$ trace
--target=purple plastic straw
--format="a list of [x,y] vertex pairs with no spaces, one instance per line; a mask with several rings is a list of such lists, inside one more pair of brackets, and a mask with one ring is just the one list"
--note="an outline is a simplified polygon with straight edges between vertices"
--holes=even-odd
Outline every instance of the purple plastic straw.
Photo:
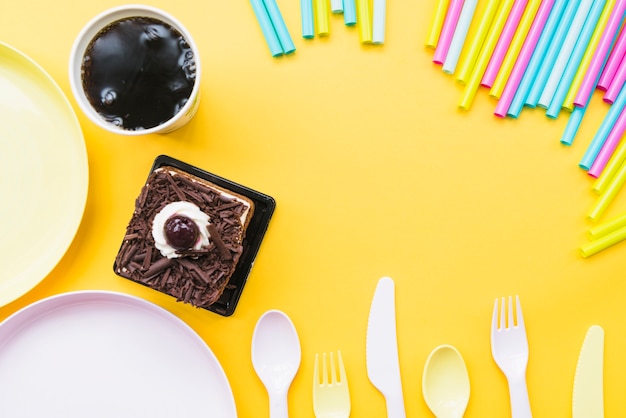
[[626,59],[623,59],[610,85],[603,98],[604,102],[611,104],[614,103],[626,80]]
[[574,101],[574,105],[580,107],[584,107],[588,102],[594,89],[597,85],[597,80],[599,79],[600,73],[608,55],[616,34],[620,27],[626,8],[626,0],[618,0],[610,17],[604,32],[602,36],[577,94]]
[[451,43],[459,18],[464,2],[464,0],[451,0],[446,17],[441,30],[439,41],[435,50],[433,58],[433,62],[437,64],[442,64],[444,63],[450,47]]
[[527,37],[520,52],[501,96],[496,106],[494,114],[499,117],[505,117],[507,113],[532,56],[554,4],[555,0],[543,0],[538,10]]
[[481,81],[481,86],[491,88],[496,78],[509,47],[526,7],[528,0],[516,0],[512,7],[504,27],[501,33],[488,65]]
[[623,59],[626,48],[626,31],[622,31],[610,55],[606,65],[598,82],[597,88],[604,91],[607,91]]
[[588,172],[589,175],[596,178],[600,176],[607,163],[613,154],[623,135],[626,128],[626,108],[620,114],[617,120],[591,167]]

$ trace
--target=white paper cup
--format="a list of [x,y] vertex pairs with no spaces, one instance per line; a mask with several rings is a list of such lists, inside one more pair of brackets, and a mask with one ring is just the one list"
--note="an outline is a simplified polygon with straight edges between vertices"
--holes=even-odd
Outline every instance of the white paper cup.
[[[69,68],[70,85],[74,96],[83,112],[97,125],[111,132],[124,135],[144,135],[154,133],[168,133],[181,127],[191,120],[198,108],[200,96],[200,80],[201,70],[198,50],[190,34],[182,24],[168,13],[150,6],[133,4],[113,8],[105,11],[93,18],[81,31],[78,35],[71,50]],[[145,17],[159,20],[169,25],[181,34],[189,46],[194,55],[196,71],[194,84],[190,96],[184,106],[170,119],[156,126],[144,129],[126,129],[108,121],[91,104],[83,87],[82,65],[87,48],[93,39],[101,30],[114,22],[133,17]]]

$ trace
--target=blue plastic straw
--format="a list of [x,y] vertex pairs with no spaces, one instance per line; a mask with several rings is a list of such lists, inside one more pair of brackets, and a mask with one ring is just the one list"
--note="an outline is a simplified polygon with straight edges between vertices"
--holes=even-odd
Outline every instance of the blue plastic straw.
[[553,118],[557,117],[562,107],[568,92],[582,60],[606,3],[606,0],[594,0],[593,5],[588,15],[571,55],[566,67],[547,110],[547,116]]
[[535,80],[526,100],[526,104],[531,107],[536,107],[561,48],[577,11],[580,0],[570,0],[565,10],[550,44]]
[[596,158],[606,139],[613,128],[617,119],[623,110],[626,104],[626,89],[622,88],[613,105],[609,109],[600,127],[596,133],[579,164],[580,167],[587,170],[592,166]]
[[302,38],[310,39],[314,37],[314,27],[313,4],[313,0],[301,0],[301,8],[302,30]]
[[276,57],[283,54],[283,50],[277,34],[274,29],[269,15],[262,0],[250,0],[252,6],[269,48],[272,56]]
[[538,102],[539,107],[548,108],[553,98],[559,83],[561,79],[586,20],[594,0],[582,0],[580,5],[569,28],[558,54],[545,86]]
[[568,0],[556,0],[545,26],[524,74],[509,108],[506,115],[516,118],[518,117],[525,103],[545,56],[566,6]]
[[354,26],[357,22],[357,17],[355,0],[343,0],[344,16],[344,24],[347,26]]
[[443,65],[443,71],[448,74],[453,74],[456,68],[471,22],[473,18],[477,3],[477,0],[465,0],[450,46]]
[[567,123],[566,128],[560,141],[564,145],[570,146],[573,142],[581,123],[588,106],[583,107],[574,107],[574,108],[569,118]]
[[277,35],[283,51],[286,54],[293,53],[296,49],[281,13],[275,0],[263,0],[266,9],[275,31]]

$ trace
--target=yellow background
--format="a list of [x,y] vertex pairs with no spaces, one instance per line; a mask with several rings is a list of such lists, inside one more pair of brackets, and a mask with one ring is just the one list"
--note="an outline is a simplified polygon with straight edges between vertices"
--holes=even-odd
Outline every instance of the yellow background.
[[[32,57],[56,80],[76,110],[84,132],[89,161],[90,188],[84,217],[73,244],[53,272],[24,297],[0,309],[1,319],[43,297],[77,289],[110,289],[144,297],[175,313],[197,331],[216,354],[229,378],[240,417],[268,417],[266,392],[251,367],[250,348],[253,329],[259,316],[268,309],[283,309],[296,324],[302,347],[302,364],[289,393],[290,417],[313,417],[311,390],[314,353],[341,350],[345,359],[352,398],[352,417],[385,417],[384,399],[368,381],[365,366],[365,336],[369,306],[377,280],[385,274],[395,279],[399,351],[407,417],[431,416],[421,395],[421,379],[425,358],[439,344],[452,344],[462,352],[470,374],[471,393],[467,417],[509,417],[507,382],[492,360],[488,338],[494,298],[520,294],[527,326],[530,352],[527,376],[531,406],[535,417],[571,416],[571,396],[577,357],[587,329],[595,323],[605,328],[605,403],[607,416],[626,416],[623,396],[626,391],[626,314],[625,245],[618,245],[586,260],[577,255],[590,224],[585,217],[595,199],[590,178],[576,166],[608,109],[597,92],[573,146],[565,147],[559,143],[568,115],[550,121],[541,110],[524,110],[518,121],[493,117],[496,102],[481,88],[469,113],[456,109],[463,88],[431,62],[433,51],[424,47],[436,0],[389,0],[385,45],[361,46],[357,29],[344,27],[342,15],[332,15],[329,38],[302,39],[299,0],[278,0],[298,51],[292,56],[272,59],[248,0],[149,1],[177,17],[192,34],[200,50],[202,66],[201,106],[191,123],[171,134],[130,137],[112,135],[95,126],[80,112],[70,92],[67,65],[74,37],[93,16],[121,1],[3,1],[0,22],[0,39]],[[275,197],[278,206],[234,316],[226,318],[185,305],[114,275],[112,266],[136,198],[156,155],[166,154]],[[623,194],[610,207],[603,221],[626,211]]]

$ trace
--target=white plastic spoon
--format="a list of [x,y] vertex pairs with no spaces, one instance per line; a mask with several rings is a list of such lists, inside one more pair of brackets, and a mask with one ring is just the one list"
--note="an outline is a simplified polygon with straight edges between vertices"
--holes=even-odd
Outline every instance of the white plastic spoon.
[[461,355],[455,347],[448,345],[442,345],[434,349],[427,359],[423,374],[422,385],[422,392],[427,405],[437,418],[462,418],[469,402],[470,392],[470,385],[468,373],[465,363]]
[[301,360],[301,349],[299,339],[295,328],[289,317],[279,310],[270,310],[263,314],[257,322],[252,339],[252,361],[255,371],[265,386],[269,396],[270,418],[288,418],[287,396],[289,388],[299,368]]

